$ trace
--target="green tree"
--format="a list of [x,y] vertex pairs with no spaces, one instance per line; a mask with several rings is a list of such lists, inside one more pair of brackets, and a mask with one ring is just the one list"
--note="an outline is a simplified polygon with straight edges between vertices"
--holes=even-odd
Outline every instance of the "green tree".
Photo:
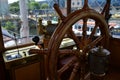
[[3,25],[3,29],[4,28],[7,30],[13,31],[14,33],[15,29],[15,25],[10,21],[7,21],[4,27]]
[[40,4],[39,3],[34,1],[30,1],[28,4],[28,6],[29,10],[40,9]]
[[48,4],[47,3],[43,3],[43,5],[42,3],[40,8],[43,9],[48,9]]
[[10,13],[15,13],[19,12],[20,8],[19,10],[19,1],[9,4],[10,7],[9,8]]

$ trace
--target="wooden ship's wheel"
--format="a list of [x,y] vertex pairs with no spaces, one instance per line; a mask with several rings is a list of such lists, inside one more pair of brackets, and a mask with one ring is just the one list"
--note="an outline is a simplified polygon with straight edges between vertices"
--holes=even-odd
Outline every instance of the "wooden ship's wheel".
[[[59,8],[57,4],[54,5],[54,7],[56,11],[59,15],[62,21],[59,23],[50,40],[48,45],[48,49],[46,50],[31,50],[31,52],[34,52],[42,54],[46,54],[48,58],[47,66],[48,72],[47,71],[49,80],[89,80],[87,79],[89,71],[89,69],[87,72],[86,68],[87,62],[87,57],[89,50],[97,46],[102,46],[105,48],[107,48],[109,42],[109,38],[108,25],[105,19],[105,18],[104,14],[106,10],[107,4],[105,6],[104,10],[100,13],[99,13],[94,10],[89,8],[87,0],[85,0],[83,8],[71,13],[67,17],[63,16],[63,15]],[[60,44],[61,46],[62,41],[65,37],[66,35],[70,38],[74,40],[76,48],[77,49],[60,49]],[[72,32],[72,27],[77,21],[81,21],[83,22],[82,26],[82,34],[79,39],[73,31]],[[89,35],[87,35],[87,27],[88,27],[87,23],[90,19],[91,20],[95,22],[94,28],[93,29]],[[66,55],[67,54],[71,55],[64,58],[66,58],[70,57],[64,64],[58,67],[58,65],[62,64],[61,62],[60,64],[59,56],[64,55]],[[94,36],[96,32],[97,28],[99,28],[101,33],[100,35],[96,37]],[[69,74],[67,74],[67,79],[62,78],[62,77],[68,69]]]

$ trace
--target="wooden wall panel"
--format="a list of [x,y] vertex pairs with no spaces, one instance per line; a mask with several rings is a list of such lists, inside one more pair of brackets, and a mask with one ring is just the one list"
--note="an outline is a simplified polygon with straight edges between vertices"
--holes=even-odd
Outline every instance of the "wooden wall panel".
[[114,67],[120,67],[120,39],[112,38],[110,40],[109,49],[110,53],[111,51],[110,58],[110,64]]
[[33,64],[32,64],[24,66],[24,67],[15,68],[14,71],[14,75],[13,73],[14,77],[14,80],[41,80],[40,77],[40,62],[38,62]]

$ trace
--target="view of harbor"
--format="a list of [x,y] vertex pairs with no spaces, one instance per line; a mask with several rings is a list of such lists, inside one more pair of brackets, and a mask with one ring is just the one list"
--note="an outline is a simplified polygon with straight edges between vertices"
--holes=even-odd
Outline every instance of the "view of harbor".
[[[4,42],[6,47],[13,45],[12,46],[24,43],[31,42],[32,42],[32,37],[36,36],[37,35],[41,36],[38,29],[40,28],[37,26],[41,25],[39,23],[40,18],[42,21],[42,25],[44,26],[46,26],[50,23],[48,22],[51,21],[51,24],[58,24],[59,20],[58,21],[59,16],[58,16],[53,8],[53,4],[55,3],[59,4],[59,8],[60,7],[62,12],[65,16],[67,15],[66,8],[66,4],[65,0],[44,0],[40,1],[30,0],[24,0],[18,1],[11,3],[7,3],[10,1],[8,0],[4,0],[6,1],[2,4],[0,3],[1,6],[0,11],[0,20],[2,28]],[[113,3],[111,6],[109,14],[111,15],[109,21],[109,23],[110,35],[115,38],[120,38],[120,0],[118,0],[115,2],[112,1],[111,3]],[[89,0],[89,5],[92,9],[93,8],[99,12],[103,9],[103,7],[105,4],[106,0]],[[71,4],[72,10],[70,11],[74,11],[83,7],[83,0],[78,0],[78,2],[75,0],[73,0]],[[73,31],[76,33],[80,33],[81,35],[80,28],[81,24],[79,24]],[[88,25],[89,29],[88,34],[90,34],[90,29],[93,30],[91,29],[93,28],[89,27],[89,23]],[[29,38],[29,41],[22,41],[27,38]],[[97,35],[100,35],[99,30]],[[26,6],[21,5],[23,4],[26,4]],[[95,21],[91,21],[92,24]],[[0,1],[4,1],[2,0],[0,0]],[[94,4],[94,5],[91,4],[95,3]],[[75,26],[77,25],[75,24],[74,24]]]

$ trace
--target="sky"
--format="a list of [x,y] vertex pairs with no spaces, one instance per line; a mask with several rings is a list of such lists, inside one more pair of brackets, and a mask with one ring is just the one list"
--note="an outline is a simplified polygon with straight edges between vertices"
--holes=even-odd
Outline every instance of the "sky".
[[12,3],[17,1],[19,0],[8,0],[8,3]]
[[[19,0],[8,0],[8,3],[12,3],[17,1]],[[44,1],[42,0],[34,0],[37,1]]]

